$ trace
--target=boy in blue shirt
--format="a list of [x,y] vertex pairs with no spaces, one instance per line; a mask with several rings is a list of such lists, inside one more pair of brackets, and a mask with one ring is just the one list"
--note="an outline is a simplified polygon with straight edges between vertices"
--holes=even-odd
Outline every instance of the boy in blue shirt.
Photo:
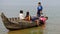
[[42,8],[41,2],[38,2],[37,13],[37,15],[39,18],[42,12],[43,6]]

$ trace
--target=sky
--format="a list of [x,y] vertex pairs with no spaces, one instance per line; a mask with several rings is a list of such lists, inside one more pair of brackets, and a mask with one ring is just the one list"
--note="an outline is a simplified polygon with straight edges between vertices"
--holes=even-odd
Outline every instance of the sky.
[[[36,10],[37,6],[37,3],[40,2],[42,3],[42,5],[44,8],[49,7],[60,7],[60,0],[0,0],[0,11],[1,11],[5,13],[6,13],[7,16],[7,14],[11,16],[12,14],[12,17],[15,13],[16,16],[16,12],[18,14],[20,10],[21,9],[25,11],[29,10],[30,11],[36,11],[37,9]],[[14,14],[13,15],[13,13],[14,13]]]
[[42,2],[42,4],[50,6],[54,6],[59,5],[60,7],[60,0],[0,0],[0,5],[6,5],[4,6],[15,5],[28,5],[26,4],[30,5],[34,4],[34,5],[39,2]]

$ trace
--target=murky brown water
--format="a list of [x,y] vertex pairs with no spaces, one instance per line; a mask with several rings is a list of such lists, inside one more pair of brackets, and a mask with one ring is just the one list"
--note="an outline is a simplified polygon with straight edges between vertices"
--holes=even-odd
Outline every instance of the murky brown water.
[[42,31],[41,27],[35,27],[31,28],[25,29],[13,31],[9,31],[8,34],[43,34],[43,29]]

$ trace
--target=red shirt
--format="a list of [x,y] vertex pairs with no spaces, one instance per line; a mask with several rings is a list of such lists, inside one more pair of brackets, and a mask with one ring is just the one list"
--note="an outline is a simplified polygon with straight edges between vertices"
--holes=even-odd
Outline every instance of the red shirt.
[[38,19],[43,20],[44,24],[46,22],[46,18],[45,17],[41,17]]

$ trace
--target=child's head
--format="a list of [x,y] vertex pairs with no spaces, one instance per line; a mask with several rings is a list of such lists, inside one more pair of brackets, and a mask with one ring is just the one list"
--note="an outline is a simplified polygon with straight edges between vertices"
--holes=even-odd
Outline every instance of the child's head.
[[38,6],[42,5],[41,4],[41,2],[38,2]]
[[29,12],[27,12],[27,15],[29,15]]
[[20,13],[23,13],[23,10],[20,10]]
[[46,17],[45,17],[47,21],[48,19],[47,15]]
[[29,16],[29,12],[26,12],[26,16]]

